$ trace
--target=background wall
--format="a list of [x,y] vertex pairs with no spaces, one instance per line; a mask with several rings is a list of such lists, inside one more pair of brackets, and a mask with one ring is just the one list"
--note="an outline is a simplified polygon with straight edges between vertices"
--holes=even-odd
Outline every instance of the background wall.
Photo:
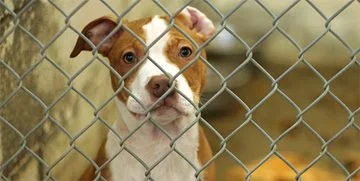
[[[20,75],[24,75],[30,66],[35,63],[39,56],[39,48],[29,38],[27,34],[17,29],[1,42],[0,49],[1,61],[11,67]],[[8,121],[24,135],[28,132],[41,120],[42,114],[42,107],[21,89],[16,96],[7,104],[0,108],[1,116]],[[23,15],[19,18],[20,24],[29,29],[40,39],[51,39],[51,33],[55,33],[57,27],[55,23],[48,22],[49,27],[54,27],[47,31],[49,34],[41,32],[43,22],[48,20],[41,14],[49,14],[49,9],[41,8],[41,5],[31,7],[28,11],[23,12]],[[4,161],[14,155],[20,147],[21,137],[2,120],[0,124],[2,137],[4,137],[1,144],[2,148]],[[5,68],[5,64],[2,63],[0,71],[1,82],[0,91],[1,103],[14,91],[19,84],[15,75]],[[1,29],[0,34],[1,40],[9,32],[13,30],[14,26],[11,15],[1,7]],[[42,136],[44,134],[42,129],[38,129],[27,138],[27,143],[36,153],[40,146],[37,142],[43,141]],[[8,169],[4,170],[6,174],[16,173],[16,171],[24,162],[22,158],[30,155],[23,152],[12,162]],[[24,77],[24,84],[31,90],[38,87],[39,77],[31,75]],[[18,1],[14,3],[7,1],[7,6],[17,13],[21,11],[22,7],[26,6],[27,1]]]

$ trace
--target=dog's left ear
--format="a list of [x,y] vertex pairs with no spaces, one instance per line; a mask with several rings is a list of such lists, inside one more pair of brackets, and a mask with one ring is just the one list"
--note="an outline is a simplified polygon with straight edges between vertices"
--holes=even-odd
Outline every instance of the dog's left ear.
[[[89,23],[85,26],[81,33],[96,46],[100,46],[98,48],[99,53],[103,55],[103,56],[107,56],[116,38],[119,37],[122,32],[120,28],[118,31],[112,33],[112,31],[116,28],[117,24],[115,20],[113,18],[106,16],[96,19]],[[70,56],[72,58],[77,56],[80,52],[84,50],[86,51],[90,51],[93,49],[92,48],[83,38],[79,36],[77,40],[76,44]],[[101,45],[99,44],[102,43]]]
[[216,29],[212,21],[203,13],[197,9],[189,6],[190,7],[185,8],[179,15],[181,16],[182,15],[184,19],[184,24],[192,30],[194,30],[202,37],[206,40],[207,39],[214,33],[215,33]]

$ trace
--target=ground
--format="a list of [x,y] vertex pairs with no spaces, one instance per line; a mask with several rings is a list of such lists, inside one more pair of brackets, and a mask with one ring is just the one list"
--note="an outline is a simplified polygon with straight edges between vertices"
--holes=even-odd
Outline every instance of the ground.
[[[360,157],[360,132],[359,128],[360,122],[360,113],[355,114],[353,121],[357,124],[358,128],[354,126],[348,126],[350,113],[330,94],[336,95],[348,108],[352,112],[360,108],[360,66],[353,66],[329,84],[331,92],[321,96],[324,91],[324,82],[308,68],[302,66],[297,68],[279,81],[278,86],[301,110],[305,110],[300,124],[279,139],[275,148],[280,154],[293,153],[298,154],[310,163],[325,150],[344,164],[355,157]],[[274,140],[298,121],[296,116],[300,113],[277,91],[271,96],[253,112],[251,119],[271,137],[269,139],[250,122],[236,132],[226,143],[226,148],[245,164],[261,159],[271,152],[271,143],[270,139]],[[227,93],[224,93],[216,99],[226,104],[220,105],[226,113],[217,115],[215,110],[210,110],[204,113],[205,118],[224,138],[246,121],[246,109]],[[247,105],[251,109],[270,93],[273,88],[270,81],[262,72],[255,69],[247,83],[233,90]],[[225,178],[227,171],[238,164],[226,153],[222,153],[216,160],[218,178]],[[314,165],[329,169],[338,174],[344,174],[340,166],[326,154]],[[220,141],[211,129],[205,129],[215,154],[221,150]],[[263,65],[274,78],[282,74],[288,67]],[[322,68],[317,68],[327,81],[342,68]],[[307,108],[312,102],[316,102],[308,110]],[[210,100],[210,92],[205,97]],[[314,101],[320,97],[323,97],[318,101]],[[327,142],[327,146],[321,147]],[[347,125],[348,129],[343,130]],[[341,130],[345,131],[338,134]]]

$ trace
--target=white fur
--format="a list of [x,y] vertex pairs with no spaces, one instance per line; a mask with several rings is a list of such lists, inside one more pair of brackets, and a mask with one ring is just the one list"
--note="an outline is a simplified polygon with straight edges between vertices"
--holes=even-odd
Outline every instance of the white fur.
[[[148,121],[125,142],[125,146],[140,158],[149,168],[167,153],[170,149],[171,140],[167,138],[164,134],[149,121]],[[195,169],[188,164],[184,159],[175,152],[173,152],[151,171],[151,177],[158,181],[188,181],[195,180]],[[120,181],[144,180],[146,169],[129,153],[124,150],[110,163],[110,168],[113,180]],[[165,119],[170,120],[161,126],[169,133],[172,138],[176,137],[182,130],[195,120],[194,108],[189,102],[180,96],[180,100],[178,106],[188,114],[179,116],[174,110],[170,110],[163,115],[152,114],[153,119],[162,123]],[[134,116],[130,111],[144,115],[145,111],[139,103],[134,99],[130,97],[126,103],[117,100],[118,109],[121,116],[120,120],[116,121],[113,128],[123,137],[127,136],[129,133],[138,127],[142,120]],[[152,76],[161,75],[164,73],[151,62],[147,59],[139,70],[137,75],[130,86],[132,93],[140,100],[144,106],[149,107],[152,103],[148,96],[150,96],[145,87],[150,80]],[[199,141],[199,129],[196,123],[192,128],[185,133],[181,138],[176,141],[175,146],[180,152],[198,168],[200,165],[197,156],[197,152]],[[164,53],[164,49],[169,39],[169,34],[167,33],[150,49],[149,56],[171,75],[175,75],[179,71],[178,67],[170,62]],[[156,15],[148,24],[143,27],[146,37],[145,41],[148,45],[156,39],[168,26],[166,22]],[[120,149],[119,145],[120,141],[113,132],[109,132],[106,147],[108,158],[110,159],[117,154]],[[194,96],[192,91],[183,75],[176,78],[179,90],[186,95],[189,99],[194,100]]]

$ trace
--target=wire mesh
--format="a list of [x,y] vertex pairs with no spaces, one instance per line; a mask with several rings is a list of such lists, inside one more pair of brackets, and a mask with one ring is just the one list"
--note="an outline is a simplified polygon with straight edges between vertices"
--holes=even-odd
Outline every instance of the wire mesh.
[[[359,3],[359,1],[351,0],[330,16],[326,16],[316,4],[309,0],[305,1],[323,18],[325,30],[305,47],[301,47],[279,24],[282,17],[298,4],[300,0],[294,1],[277,16],[261,1],[255,0],[256,4],[267,13],[272,20],[272,27],[251,46],[229,27],[227,21],[229,17],[244,6],[248,2],[245,0],[241,1],[230,11],[223,13],[209,0],[203,0],[220,19],[220,25],[212,36],[203,44],[199,45],[175,23],[174,18],[194,1],[189,0],[179,9],[172,14],[160,1],[152,0],[169,18],[169,27],[155,40],[148,47],[141,37],[123,24],[123,17],[136,7],[140,0],[135,1],[124,12],[118,12],[106,0],[100,0],[115,16],[118,24],[111,34],[103,40],[99,45],[95,46],[90,40],[71,24],[72,17],[90,1],[85,0],[75,4],[71,12],[66,12],[54,1],[50,0],[43,2],[49,4],[63,15],[65,25],[48,43],[44,43],[35,36],[20,23],[19,18],[38,1],[32,0],[23,5],[21,9],[15,11],[4,2],[0,0],[0,4],[14,25],[0,39],[0,43],[5,42],[7,38],[13,34],[15,30],[19,30],[29,37],[41,51],[39,59],[33,64],[24,73],[20,74],[9,65],[7,60],[1,59],[0,63],[11,75],[16,81],[16,88],[0,102],[0,109],[7,105],[16,96],[19,91],[23,91],[41,106],[43,113],[42,119],[25,134],[21,132],[1,114],[0,119],[3,125],[15,132],[21,141],[19,149],[9,158],[1,162],[0,172],[2,180],[9,180],[3,172],[22,152],[27,152],[41,164],[45,171],[42,180],[55,180],[52,175],[52,169],[72,151],[77,152],[87,159],[96,170],[97,180],[104,180],[101,174],[102,169],[115,158],[111,158],[103,165],[97,165],[94,160],[77,147],[75,143],[82,135],[96,123],[99,122],[116,135],[121,140],[119,144],[121,148],[116,156],[122,152],[126,152],[130,154],[143,165],[146,170],[145,175],[147,180],[154,180],[151,175],[152,170],[166,158],[169,154],[174,152],[180,156],[196,170],[195,179],[201,180],[200,174],[223,153],[229,154],[246,172],[245,180],[251,180],[251,175],[272,156],[276,156],[286,163],[296,174],[295,180],[301,180],[301,176],[322,158],[327,157],[337,164],[346,176],[346,180],[350,180],[360,169],[360,167],[350,173],[333,154],[328,151],[329,145],[349,128],[353,128],[360,132],[360,126],[355,121],[355,115],[360,112],[360,108],[353,111],[338,97],[333,93],[330,84],[353,65],[360,66],[358,55],[360,48],[354,48],[332,29],[331,25],[333,20],[353,3]],[[124,81],[141,63],[133,67],[129,72],[122,76],[99,55],[98,49],[104,41],[117,31],[121,27],[136,38],[145,48],[145,58],[155,65],[167,76],[165,68],[158,65],[154,59],[149,56],[149,50],[167,33],[173,28],[178,31],[195,45],[197,56],[184,67],[175,75],[170,78],[170,89],[148,108],[126,87]],[[151,118],[150,112],[154,110],[155,106],[174,90],[190,102],[196,110],[196,118],[176,137],[172,139],[167,131]],[[221,79],[221,87],[205,104],[197,105],[177,88],[173,81],[178,77],[199,59]],[[91,45],[93,57],[74,74],[70,75],[65,71],[47,55],[47,50],[67,29],[78,35]],[[143,107],[147,110],[147,114],[138,127],[126,137],[122,137],[101,117],[100,113],[121,91],[125,91]],[[322,144],[321,151],[315,159],[302,170],[297,170],[277,149],[277,143],[299,125],[305,126]],[[254,58],[254,49],[263,43],[273,32],[278,32],[292,44],[298,51],[297,61],[279,76],[274,77],[260,64]],[[224,76],[204,57],[200,55],[200,51],[213,41],[222,31],[228,31],[246,50],[246,59],[229,74]],[[221,142],[220,148],[209,161],[199,168],[180,151],[176,147],[177,140],[187,132],[193,125],[201,123],[215,134]],[[253,118],[253,113],[275,93],[280,94],[297,112],[296,120],[293,125],[276,138],[272,138]],[[98,107],[83,93],[74,86],[74,81],[92,64],[97,61],[104,65],[118,78],[119,88],[105,101]],[[320,41],[326,35],[331,35],[339,41],[347,50],[350,56],[348,64],[328,80],[305,58],[304,54]],[[323,92],[311,103],[306,107],[302,109],[285,93],[279,87],[279,82],[301,63],[305,64],[323,83]],[[304,118],[304,114],[325,97],[330,95],[348,113],[348,124],[329,139],[325,140],[319,133],[308,124]],[[171,149],[152,165],[147,164],[127,147],[124,143],[149,120],[171,140],[170,145]],[[224,137],[202,117],[201,112],[213,102],[224,92],[232,96],[247,112],[244,122],[228,135]],[[253,125],[270,143],[270,152],[253,168],[249,168],[227,148],[227,141],[241,129],[248,125]],[[262,72],[271,82],[271,91],[260,101],[255,106],[250,107],[228,87],[228,81],[248,64],[252,64]],[[37,67],[43,61],[48,62],[62,74],[67,80],[67,89],[51,103],[47,104],[23,84],[23,79]],[[53,107],[64,98],[69,91],[78,95],[92,107],[94,118],[90,123],[75,135],[70,134],[63,125],[59,124],[50,113]],[[70,147],[57,161],[50,165],[40,156],[29,147],[27,143],[29,136],[42,127],[46,122],[50,122],[68,136]]]

